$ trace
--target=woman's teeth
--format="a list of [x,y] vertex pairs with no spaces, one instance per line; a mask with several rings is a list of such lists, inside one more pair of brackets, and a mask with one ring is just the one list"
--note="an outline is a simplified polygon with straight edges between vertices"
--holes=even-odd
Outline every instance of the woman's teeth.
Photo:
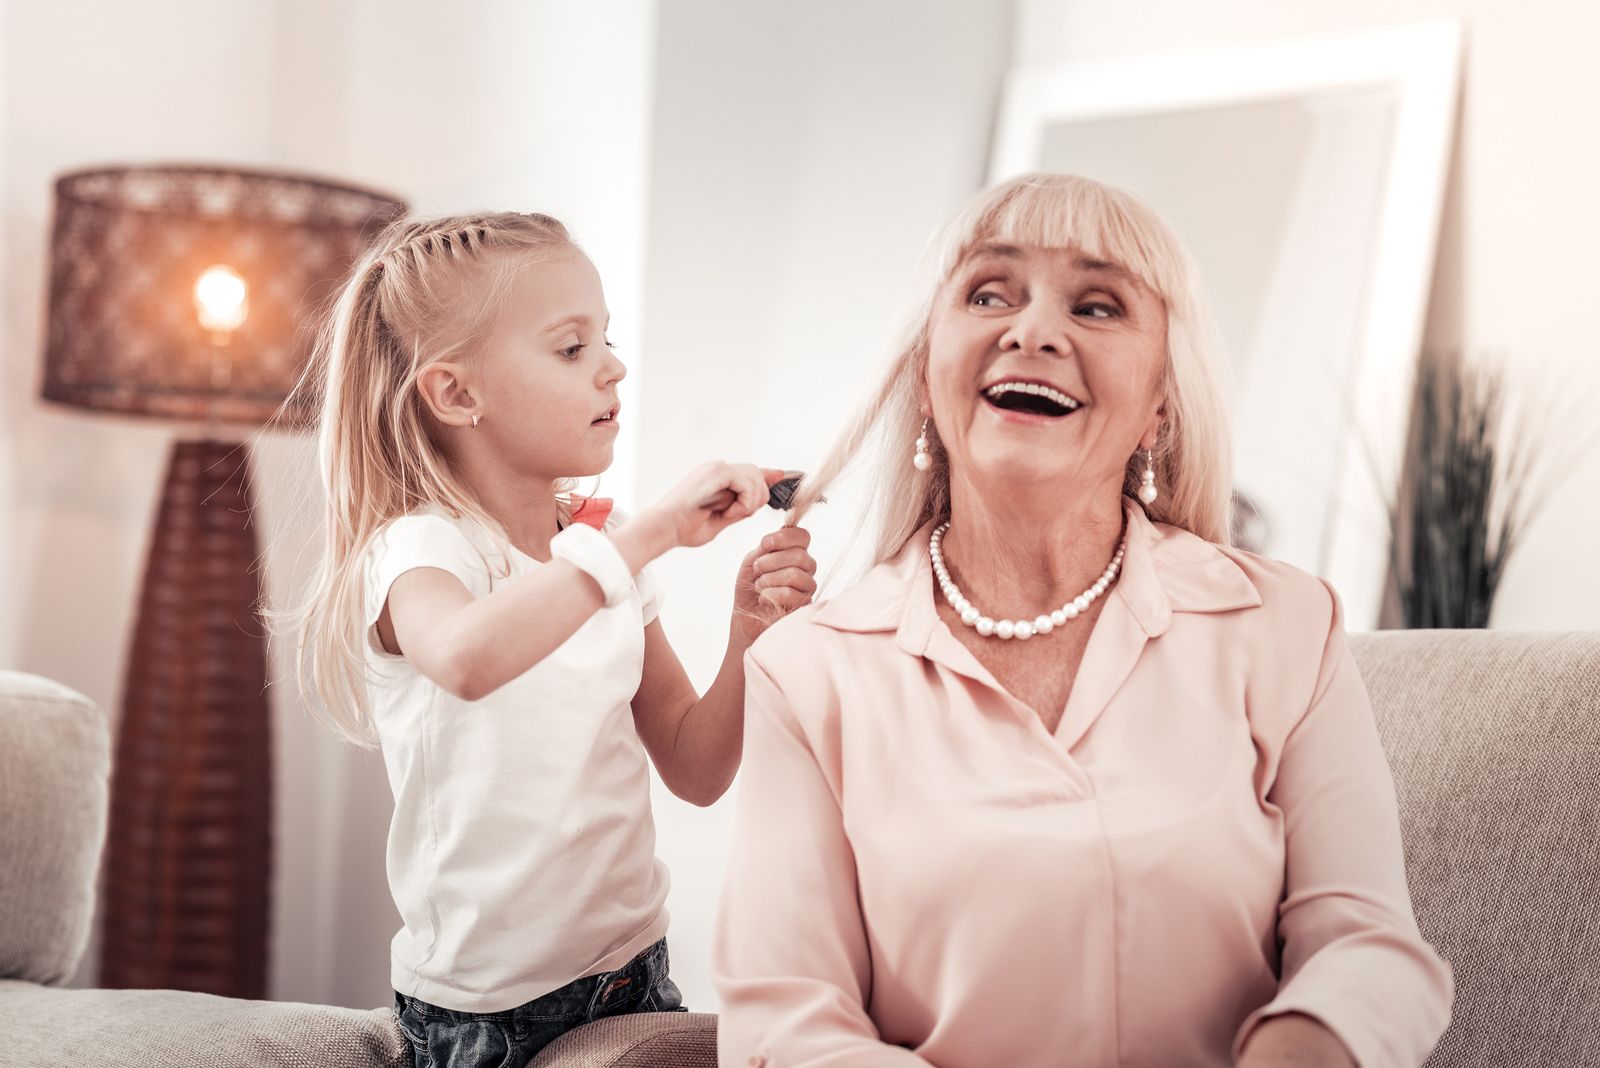
[[1068,414],[1080,407],[1079,402],[1052,387],[1036,383],[1002,382],[988,388],[983,394],[990,402],[1003,409],[1057,416]]

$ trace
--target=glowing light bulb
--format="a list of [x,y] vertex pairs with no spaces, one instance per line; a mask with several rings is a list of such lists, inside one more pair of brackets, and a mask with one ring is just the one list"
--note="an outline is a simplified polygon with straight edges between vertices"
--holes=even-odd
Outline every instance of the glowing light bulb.
[[204,270],[197,280],[194,293],[198,317],[201,326],[215,334],[228,334],[243,324],[248,315],[248,285],[238,273],[224,265],[217,265]]

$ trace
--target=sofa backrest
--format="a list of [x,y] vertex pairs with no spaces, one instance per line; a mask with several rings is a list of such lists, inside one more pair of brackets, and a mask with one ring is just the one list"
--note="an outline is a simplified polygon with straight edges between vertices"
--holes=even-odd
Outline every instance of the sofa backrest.
[[106,828],[110,750],[108,728],[101,711],[85,697],[58,683],[18,672],[0,671],[0,977],[50,984],[63,983],[74,974],[88,940],[94,908],[95,881]]
[[1456,989],[1452,1023],[1428,1064],[1433,1068],[1600,1065],[1600,631],[1544,634],[1485,631],[1395,631],[1352,636],[1352,646],[1371,696],[1399,795],[1409,881],[1421,931],[1454,969]]

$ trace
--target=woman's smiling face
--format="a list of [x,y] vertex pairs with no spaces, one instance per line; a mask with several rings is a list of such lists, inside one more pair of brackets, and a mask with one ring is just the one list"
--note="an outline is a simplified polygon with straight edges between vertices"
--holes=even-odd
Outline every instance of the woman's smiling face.
[[1120,494],[1128,459],[1140,446],[1153,444],[1160,426],[1168,315],[1162,298],[1119,265],[1095,260],[1076,249],[980,243],[959,263],[939,291],[929,326],[928,397],[939,438],[950,458],[952,484],[965,481],[990,490],[1003,486],[1078,495],[1105,487]]

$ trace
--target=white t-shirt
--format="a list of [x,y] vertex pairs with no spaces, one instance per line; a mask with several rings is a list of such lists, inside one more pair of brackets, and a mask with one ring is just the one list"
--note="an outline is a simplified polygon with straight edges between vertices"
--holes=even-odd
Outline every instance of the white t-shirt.
[[[389,886],[404,925],[392,941],[391,977],[394,990],[458,1012],[498,1012],[520,1005],[587,975],[616,969],[666,934],[667,868],[656,858],[647,758],[629,707],[643,674],[644,628],[658,613],[660,594],[648,571],[641,571],[627,600],[597,612],[570,639],[524,674],[479,701],[468,702],[452,696],[415,670],[410,661],[384,652],[375,626],[394,580],[405,571],[427,566],[452,573],[477,597],[508,581],[495,540],[476,523],[431,506],[390,522],[376,536],[366,558],[365,611],[369,708],[378,733],[395,802],[387,849]],[[512,548],[510,579],[545,565]]]

